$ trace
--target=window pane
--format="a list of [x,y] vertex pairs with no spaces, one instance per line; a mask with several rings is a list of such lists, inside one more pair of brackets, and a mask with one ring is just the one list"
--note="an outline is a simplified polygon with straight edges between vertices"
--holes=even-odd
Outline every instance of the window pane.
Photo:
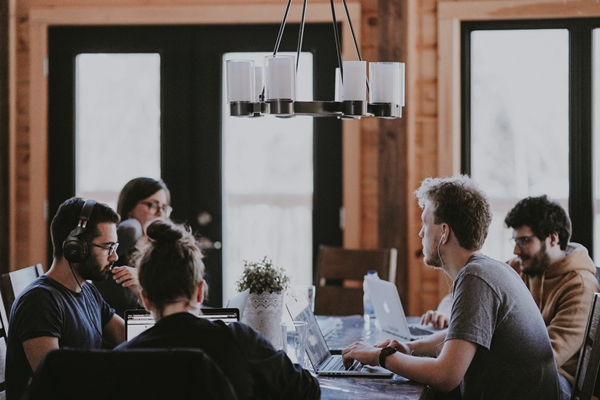
[[115,207],[120,190],[130,179],[141,176],[160,179],[160,54],[79,54],[76,59],[76,194],[85,198],[93,198]]
[[491,198],[494,218],[483,252],[495,258],[505,261],[512,257],[512,249],[508,240],[513,232],[503,226],[506,213],[523,197],[546,194],[551,198],[558,201],[567,209],[569,188],[568,139],[568,31],[564,29],[518,30],[472,31],[471,66],[471,169],[473,178],[477,180]]
[[[238,118],[229,116],[228,104],[223,106],[223,299],[224,303],[236,293],[235,284],[243,271],[243,260],[257,261],[266,256],[290,275],[292,285],[312,284],[312,206],[313,184],[313,121],[312,117],[277,118],[270,116],[258,118]],[[312,53],[301,53],[297,81],[298,99],[312,100]],[[261,65],[265,56],[272,53],[227,53],[223,60],[223,72],[227,59],[253,59],[256,65]],[[223,101],[226,102],[225,75],[223,81]]]

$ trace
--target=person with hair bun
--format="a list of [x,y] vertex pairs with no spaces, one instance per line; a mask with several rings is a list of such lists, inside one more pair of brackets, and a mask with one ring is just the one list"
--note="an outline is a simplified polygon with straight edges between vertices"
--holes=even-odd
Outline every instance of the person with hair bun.
[[133,339],[118,346],[115,350],[120,351],[136,348],[199,348],[208,354],[227,376],[240,399],[259,398],[318,399],[321,395],[318,380],[300,366],[291,362],[285,352],[276,350],[267,339],[246,324],[235,322],[227,325],[221,321],[215,321],[199,318],[205,287],[202,253],[189,227],[166,220],[155,220],[147,228],[148,243],[139,249],[134,263],[138,270],[142,303],[153,314],[156,324]]
[[[148,223],[156,219],[169,219],[172,209],[170,205],[171,199],[169,190],[164,182],[147,177],[139,177],[131,180],[124,186],[119,195],[117,206],[117,212],[121,217],[121,221],[117,227],[117,234],[120,245],[117,251],[119,259],[115,265],[122,266],[131,265],[131,260],[138,247],[146,243],[147,239],[145,228]],[[133,293],[122,286],[122,282],[117,282],[113,275],[113,279],[107,279],[101,282],[94,283],[107,303],[123,318],[126,309],[141,308],[138,299]]]

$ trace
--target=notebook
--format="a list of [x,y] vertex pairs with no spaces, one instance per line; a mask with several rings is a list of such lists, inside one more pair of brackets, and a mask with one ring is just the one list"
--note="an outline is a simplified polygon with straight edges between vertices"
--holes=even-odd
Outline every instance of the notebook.
[[410,325],[407,321],[396,286],[392,283],[385,280],[370,279],[365,281],[368,286],[369,291],[374,308],[376,317],[381,330],[403,340],[416,340],[425,337],[434,333],[434,331],[427,329],[423,326]]
[[[125,310],[125,340],[128,341],[140,334],[140,333],[153,326],[155,323],[151,313],[143,309],[137,309],[133,310]],[[214,320],[221,320],[227,324],[240,320],[240,311],[236,308],[202,308],[202,314],[198,317]]]
[[392,372],[378,366],[374,367],[355,362],[350,369],[346,370],[343,365],[341,355],[331,353],[320,329],[314,314],[311,309],[307,297],[303,294],[293,298],[285,305],[293,321],[305,321],[308,325],[307,354],[310,361],[316,374],[323,376],[342,376],[365,377],[374,377],[389,378],[393,376]]

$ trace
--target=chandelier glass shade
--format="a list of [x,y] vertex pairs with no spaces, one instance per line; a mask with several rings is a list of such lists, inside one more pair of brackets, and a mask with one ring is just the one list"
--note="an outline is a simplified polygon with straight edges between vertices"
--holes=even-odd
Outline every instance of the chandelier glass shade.
[[346,0],[342,0],[358,60],[346,61],[342,60],[340,36],[338,30],[334,6],[334,0],[330,0],[332,13],[333,29],[339,65],[332,77],[336,79],[336,89],[333,101],[302,101],[296,99],[296,75],[304,31],[307,0],[304,1],[296,56],[282,55],[277,54],[292,0],[288,0],[287,5],[276,42],[273,54],[265,57],[263,65],[255,65],[253,60],[227,60],[226,65],[227,100],[229,104],[231,116],[242,117],[256,117],[266,115],[289,117],[298,115],[319,116],[328,116],[357,119],[367,116],[393,119],[401,117],[405,99],[405,64],[398,62],[369,62],[367,78],[367,62],[362,60],[346,3]]

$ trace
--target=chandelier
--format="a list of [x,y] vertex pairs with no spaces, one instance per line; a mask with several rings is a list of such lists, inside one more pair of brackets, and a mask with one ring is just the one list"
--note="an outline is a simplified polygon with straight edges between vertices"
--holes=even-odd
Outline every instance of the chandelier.
[[227,102],[229,103],[231,116],[242,117],[257,117],[265,115],[288,117],[303,115],[319,117],[324,116],[353,119],[369,116],[392,119],[401,117],[405,99],[405,64],[398,62],[368,62],[369,75],[367,79],[367,62],[362,60],[346,2],[342,0],[358,60],[346,61],[342,59],[340,35],[338,29],[334,5],[334,0],[330,0],[334,36],[339,67],[335,70],[336,87],[334,101],[296,101],[296,76],[304,32],[307,0],[304,0],[296,56],[282,55],[277,54],[284,31],[292,0],[288,1],[272,55],[265,57],[263,66],[255,66],[253,60],[230,60],[226,61]]

